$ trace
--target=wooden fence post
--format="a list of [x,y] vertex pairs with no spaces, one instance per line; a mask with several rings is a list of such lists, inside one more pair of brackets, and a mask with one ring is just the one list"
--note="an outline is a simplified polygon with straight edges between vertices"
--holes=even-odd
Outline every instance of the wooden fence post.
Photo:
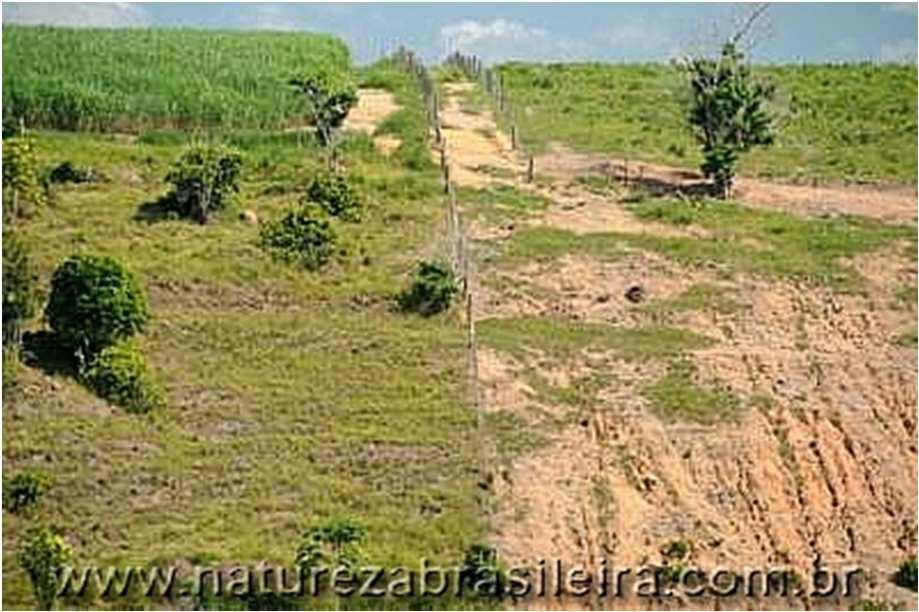
[[527,183],[532,183],[534,179],[534,159],[531,154],[528,161],[527,176]]

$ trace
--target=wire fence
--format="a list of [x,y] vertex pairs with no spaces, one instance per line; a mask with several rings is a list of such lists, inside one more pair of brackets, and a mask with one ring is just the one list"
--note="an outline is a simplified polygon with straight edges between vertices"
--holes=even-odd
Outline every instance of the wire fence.
[[474,264],[468,232],[457,202],[457,191],[451,177],[451,169],[446,140],[443,135],[440,113],[440,101],[433,79],[428,70],[413,52],[401,47],[393,56],[397,64],[416,75],[422,93],[430,127],[434,137],[434,149],[439,152],[440,170],[445,202],[444,211],[443,251],[448,264],[460,285],[460,293],[464,305],[463,314],[466,326],[467,388],[470,402],[476,410],[478,425],[482,425],[481,397],[478,382],[478,364],[475,319],[475,302],[476,286],[474,280]]

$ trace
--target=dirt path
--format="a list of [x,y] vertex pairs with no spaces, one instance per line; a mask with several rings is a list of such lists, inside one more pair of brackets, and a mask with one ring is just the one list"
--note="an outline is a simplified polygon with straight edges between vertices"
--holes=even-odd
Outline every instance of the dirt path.
[[[854,564],[866,569],[873,582],[872,596],[910,602],[910,595],[889,584],[888,573],[917,546],[916,350],[891,342],[896,333],[915,323],[916,311],[893,303],[892,292],[916,282],[916,263],[899,247],[855,262],[868,279],[869,289],[861,295],[836,295],[828,290],[772,280],[720,276],[717,270],[683,268],[652,253],[634,252],[609,263],[581,256],[499,270],[480,265],[479,278],[492,275],[503,282],[482,284],[474,309],[477,320],[525,315],[594,321],[628,328],[658,323],[623,297],[624,289],[638,279],[655,299],[673,298],[699,283],[722,286],[739,306],[728,312],[690,310],[670,315],[664,322],[715,339],[713,347],[689,353],[700,383],[718,381],[742,400],[744,407],[737,420],[704,425],[665,422],[649,411],[641,389],[664,374],[664,363],[624,361],[610,354],[581,354],[567,361],[480,349],[478,370],[485,411],[510,414],[546,437],[545,442],[497,471],[493,541],[508,564],[536,566],[542,558],[592,567],[603,558],[620,567],[675,563],[663,551],[677,541],[689,549],[679,563],[704,567],[765,568],[788,565],[804,577],[817,565],[839,569]],[[504,183],[545,194],[556,203],[531,223],[585,233],[609,231],[666,235],[673,228],[638,222],[622,209],[576,183],[577,176],[598,171],[592,160],[559,155],[536,162],[554,180],[534,186],[521,184],[522,165],[487,113],[465,112],[458,100],[468,86],[449,86],[443,116],[455,183],[475,187]],[[529,602],[528,607],[709,607],[726,602],[579,599]],[[584,402],[574,407],[540,394],[533,377],[569,389],[577,381],[598,381]],[[904,194],[873,194],[863,202],[883,202],[885,219],[910,220]],[[811,205],[821,201],[811,190],[772,185],[755,195],[765,207],[787,190]],[[850,194],[839,200],[832,191],[828,211],[858,212],[861,200]],[[774,606],[825,607],[832,603],[793,598],[774,602]],[[671,182],[696,180],[649,167],[645,179],[660,171]],[[755,194],[758,183],[741,182],[740,189]],[[737,600],[734,605],[750,608],[751,600]],[[507,233],[483,231],[483,235],[505,237]]]
[[[367,88],[358,89],[358,103],[348,114],[343,125],[343,130],[362,133],[373,136],[376,129],[387,117],[401,108],[396,102],[392,93],[384,90]],[[376,147],[386,154],[392,153],[401,143],[398,138],[388,135],[380,135],[372,138]]]
[[[736,186],[736,198],[746,204],[787,211],[808,216],[831,214],[851,214],[877,218],[887,221],[917,222],[917,190],[915,186],[902,186],[881,188],[861,185],[830,186],[795,185],[769,182],[751,178],[739,177]],[[557,144],[547,153],[536,158],[535,165],[539,172],[559,180],[570,180],[578,176],[589,174],[611,174],[617,177],[627,175],[631,181],[658,193],[697,192],[705,188],[704,178],[694,170],[611,158],[595,154],[578,153]]]

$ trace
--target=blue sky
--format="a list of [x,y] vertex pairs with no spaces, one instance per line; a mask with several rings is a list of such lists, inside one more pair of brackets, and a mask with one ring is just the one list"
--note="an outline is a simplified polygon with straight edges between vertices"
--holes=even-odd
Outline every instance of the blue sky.
[[[676,55],[706,47],[729,32],[750,7],[734,4],[275,4],[69,3],[65,5],[3,2],[3,22],[79,26],[169,26],[322,31],[345,38],[359,61],[365,62],[402,43],[420,51],[427,61],[436,61],[448,50],[475,52],[490,62],[512,59],[543,61],[584,60],[617,61],[665,61]],[[916,62],[917,47],[917,5],[884,3],[820,4],[771,4],[766,18],[756,30],[752,55],[757,62],[776,62],[870,60]]]

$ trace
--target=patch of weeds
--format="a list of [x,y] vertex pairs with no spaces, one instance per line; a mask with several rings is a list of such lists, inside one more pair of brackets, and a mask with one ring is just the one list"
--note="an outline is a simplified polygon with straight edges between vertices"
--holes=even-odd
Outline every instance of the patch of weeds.
[[545,210],[551,204],[551,200],[541,195],[525,191],[506,185],[497,185],[480,189],[470,188],[460,188],[457,193],[457,202],[471,214],[477,217],[493,223],[499,223],[507,219],[525,218],[537,212]]
[[574,182],[588,191],[601,196],[618,194],[620,190],[615,180],[612,176],[604,174],[591,173],[577,176]]
[[662,547],[661,554],[666,558],[679,561],[686,559],[692,550],[692,544],[689,540],[682,539],[672,540]]
[[600,390],[609,384],[609,377],[605,377],[595,373],[570,380],[570,384],[563,386],[553,384],[544,377],[531,370],[527,370],[525,377],[527,385],[534,391],[534,399],[550,405],[578,407],[584,407],[593,401]]
[[490,437],[495,441],[498,454],[503,458],[510,459],[522,454],[537,449],[546,442],[545,437],[527,424],[520,416],[508,411],[485,412],[484,417],[485,426],[490,433]]
[[507,318],[494,318],[481,321],[477,327],[480,339],[487,345],[520,358],[525,356],[528,350],[542,351],[548,357],[567,358],[585,349],[612,350],[621,358],[636,360],[676,357],[686,351],[704,348],[713,344],[712,340],[688,330],[656,325],[634,328],[622,328],[600,323],[566,320],[547,317],[524,316]]
[[654,300],[638,307],[638,311],[657,317],[680,312],[708,310],[720,314],[731,314],[740,310],[740,305],[727,295],[727,288],[705,283],[699,283],[691,286],[679,295],[668,299]]
[[919,580],[919,566],[917,566],[917,557],[913,555],[901,563],[897,571],[894,576],[894,581],[898,586],[909,589],[913,591],[917,591],[917,580]]
[[707,200],[676,200],[644,198],[629,205],[628,209],[639,219],[667,223],[678,226],[687,225],[702,227],[713,234],[710,238],[631,235],[621,237],[627,244],[661,253],[680,263],[696,264],[717,263],[736,271],[804,280],[808,282],[826,284],[840,290],[852,290],[858,287],[861,279],[856,271],[838,260],[875,250],[892,241],[913,236],[916,230],[912,227],[888,225],[876,220],[852,216],[842,216],[826,219],[808,219],[782,212],[750,209],[737,203]]
[[566,230],[549,227],[527,227],[515,232],[511,238],[505,242],[500,258],[502,262],[510,264],[529,262],[553,262],[566,255],[584,255],[607,261],[613,261],[623,256],[623,238],[617,234],[607,233],[578,234]]
[[912,328],[902,332],[895,337],[894,344],[901,347],[908,348],[916,348],[919,342],[919,338],[917,338],[917,327]]
[[914,283],[904,283],[894,292],[894,307],[901,309],[916,310],[917,306],[917,285]]
[[483,164],[476,167],[475,170],[480,173],[483,173],[496,178],[513,179],[516,177],[516,172],[510,169],[488,164]]
[[741,407],[739,398],[728,390],[719,386],[704,388],[698,385],[695,380],[697,372],[695,366],[686,359],[671,363],[665,376],[657,381],[644,387],[642,393],[648,401],[653,412],[666,421],[688,421],[703,424],[711,424],[722,421],[736,419]]

